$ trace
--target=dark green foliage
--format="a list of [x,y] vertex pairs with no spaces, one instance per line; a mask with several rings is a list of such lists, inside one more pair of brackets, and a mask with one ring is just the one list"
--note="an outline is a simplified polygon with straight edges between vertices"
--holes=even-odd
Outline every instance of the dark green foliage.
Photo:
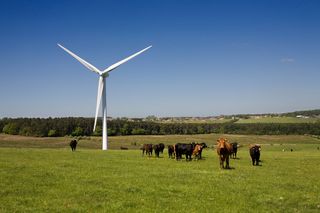
[[28,136],[32,136],[32,128],[30,126],[26,126],[22,128],[19,130],[19,135]]
[[[305,134],[316,135],[320,135],[320,122],[310,123],[236,123],[234,121],[223,123],[164,123],[148,121],[143,121],[139,119],[132,121],[125,119],[108,120],[108,135],[114,136],[117,135],[162,135],[185,134],[207,134],[211,133],[228,134],[275,135],[283,135],[296,134],[301,135]],[[68,117],[66,118],[27,118],[7,119],[9,118],[0,119],[0,127],[2,127],[2,131],[7,134],[16,134],[28,136],[50,137],[70,135],[75,136],[88,136],[93,135],[97,136],[102,135],[101,122],[97,125],[96,132],[93,133],[93,128],[94,118],[78,118]]]
[[100,126],[96,126],[95,132],[92,133],[93,136],[102,136],[102,128]]
[[76,127],[75,130],[70,134],[73,136],[83,136],[84,134],[84,132],[82,128],[80,127]]
[[56,137],[57,135],[57,131],[55,130],[51,130],[53,129],[49,130],[48,135],[48,137]]
[[143,129],[141,128],[135,128],[137,129],[133,129],[132,132],[133,135],[143,135],[147,132]]
[[13,122],[11,123],[6,124],[3,128],[3,132],[7,134],[16,135],[17,135],[19,131],[18,126],[16,123]]

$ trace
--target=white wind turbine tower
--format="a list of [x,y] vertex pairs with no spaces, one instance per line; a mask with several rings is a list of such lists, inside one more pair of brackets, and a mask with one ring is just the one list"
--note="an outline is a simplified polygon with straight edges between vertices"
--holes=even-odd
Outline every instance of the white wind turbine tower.
[[60,47],[76,59],[86,67],[90,70],[98,74],[99,74],[99,81],[98,88],[97,101],[95,119],[93,131],[95,131],[97,120],[100,104],[102,98],[102,108],[103,126],[102,131],[103,129],[103,137],[102,150],[107,150],[107,115],[106,94],[106,79],[109,75],[109,71],[110,72],[118,67],[122,64],[126,62],[145,51],[153,46],[150,46],[126,58],[106,68],[105,70],[101,71],[97,68],[81,58],[69,50],[62,46],[62,45],[58,44],[59,48]]

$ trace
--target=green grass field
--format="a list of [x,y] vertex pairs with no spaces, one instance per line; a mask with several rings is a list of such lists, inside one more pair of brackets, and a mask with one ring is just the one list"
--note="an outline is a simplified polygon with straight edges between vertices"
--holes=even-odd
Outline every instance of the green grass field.
[[[140,150],[115,150],[101,151],[99,138],[91,138],[80,141],[77,152],[71,152],[66,143],[70,138],[34,138],[0,135],[0,212],[320,212],[320,166],[320,151],[316,149],[320,144],[319,139],[307,136],[249,136],[225,135],[230,138],[235,139],[244,145],[239,148],[238,159],[231,160],[230,164],[233,169],[227,170],[220,169],[217,154],[211,147],[203,152],[204,160],[187,162],[183,160],[179,161],[168,159],[166,151],[160,158],[150,157],[142,157]],[[177,140],[183,142],[202,140],[212,145],[217,135],[197,135],[193,136],[166,136],[155,138],[150,136],[128,137],[110,137],[110,147],[116,149],[119,143],[135,148],[134,142],[162,142],[170,143]],[[261,161],[261,166],[252,166],[249,157],[247,143],[258,142],[262,144]],[[14,141],[15,147],[7,145]],[[284,151],[293,148],[293,152]]]

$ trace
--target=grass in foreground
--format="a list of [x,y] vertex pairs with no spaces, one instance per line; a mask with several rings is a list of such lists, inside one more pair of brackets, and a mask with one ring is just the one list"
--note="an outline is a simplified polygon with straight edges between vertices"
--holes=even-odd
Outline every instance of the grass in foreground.
[[315,144],[288,144],[282,146],[294,147],[294,152],[282,152],[279,146],[264,146],[261,154],[262,166],[252,166],[249,157],[247,148],[239,148],[239,159],[231,160],[231,170],[220,170],[216,152],[210,149],[204,151],[204,160],[188,162],[168,159],[166,152],[162,158],[142,157],[139,150],[129,150],[125,151],[115,150],[104,151],[88,149],[80,149],[73,153],[67,148],[56,149],[0,148],[0,212],[99,212],[320,212],[320,185],[319,181],[320,173],[320,152],[316,149]]

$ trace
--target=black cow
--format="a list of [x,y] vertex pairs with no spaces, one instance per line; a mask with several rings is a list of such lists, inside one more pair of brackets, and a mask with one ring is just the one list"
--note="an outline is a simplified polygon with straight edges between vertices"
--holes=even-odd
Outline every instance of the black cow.
[[77,143],[78,143],[77,140],[73,139],[74,140],[71,140],[70,144],[69,144],[72,150],[72,151],[76,151]]
[[256,144],[257,145],[251,145],[249,151],[252,161],[252,165],[259,165],[260,158],[260,154],[261,146]]
[[159,154],[162,153],[163,153],[163,151],[165,147],[166,146],[162,143],[154,145],[153,144],[153,148],[155,152],[156,157],[159,157]]
[[187,161],[192,159],[192,155],[195,145],[194,143],[191,144],[177,143],[174,148],[175,148],[176,157],[176,161],[177,160],[181,159],[183,154],[187,155],[186,156],[186,159]]
[[162,143],[159,144],[160,151],[159,149],[160,153],[163,153],[163,151],[165,147],[166,146]]
[[173,145],[168,145],[168,152],[169,158],[173,158],[171,157],[175,158],[175,154],[174,147]]
[[156,157],[159,157],[159,153],[161,152],[161,149],[159,144],[155,144],[157,145],[153,145],[153,147],[155,154]]
[[237,153],[238,143],[236,142],[232,142],[234,143],[230,143],[232,147],[232,150],[231,157],[235,159],[237,158]]
[[143,147],[141,148],[142,152],[142,155],[144,155],[144,153],[149,156],[152,156],[153,148],[152,144],[143,144]]

